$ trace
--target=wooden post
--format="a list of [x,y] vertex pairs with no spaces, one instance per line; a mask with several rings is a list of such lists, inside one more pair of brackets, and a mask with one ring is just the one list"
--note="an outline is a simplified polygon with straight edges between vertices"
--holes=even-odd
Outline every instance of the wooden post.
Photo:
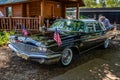
[[43,26],[41,24],[42,20],[41,22],[42,18],[43,17],[39,16],[39,27]]
[[65,18],[66,18],[66,5],[62,3],[63,7],[62,8],[63,13],[62,11],[62,17]]
[[12,24],[12,16],[10,16],[9,19],[9,26],[10,24],[9,28],[10,26],[10,31],[11,31],[13,27]]
[[40,17],[41,15],[41,26],[45,25],[44,24],[44,10],[45,0],[41,0],[40,4],[41,10]]
[[41,16],[44,16],[44,4],[45,4],[44,0],[41,0],[40,4],[41,10]]
[[76,19],[79,19],[79,3],[77,3],[77,7],[75,8],[77,8],[76,15]]

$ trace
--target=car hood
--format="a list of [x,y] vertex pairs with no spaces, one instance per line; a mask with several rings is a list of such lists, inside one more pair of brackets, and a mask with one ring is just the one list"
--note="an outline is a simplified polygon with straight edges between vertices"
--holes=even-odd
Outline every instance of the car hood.
[[[29,37],[37,41],[42,43],[43,44],[47,47],[49,47],[53,45],[56,45],[54,39],[54,32],[52,31],[48,31],[46,32],[40,33],[36,35],[32,35]],[[62,37],[62,35],[59,36]]]
[[18,39],[19,40],[25,43],[35,45],[35,46],[46,47],[48,49],[53,50],[51,51],[56,51],[60,50],[65,47],[68,46],[69,46],[69,44],[73,42],[74,39],[77,39],[74,37],[77,37],[76,33],[70,32],[62,32],[64,31],[59,32],[60,37],[62,42],[62,45],[58,46],[55,40],[54,39],[54,31],[47,31],[45,32],[40,32],[39,34],[33,35],[32,35],[28,37],[19,36]]
[[[31,38],[37,41],[42,43],[43,44],[47,47],[57,47],[58,46],[55,40],[54,39],[54,31],[46,31],[48,32],[38,33],[40,34],[30,36]],[[59,32],[59,33],[61,40],[65,40],[63,39],[67,37],[67,36],[71,36],[70,35],[62,32]]]

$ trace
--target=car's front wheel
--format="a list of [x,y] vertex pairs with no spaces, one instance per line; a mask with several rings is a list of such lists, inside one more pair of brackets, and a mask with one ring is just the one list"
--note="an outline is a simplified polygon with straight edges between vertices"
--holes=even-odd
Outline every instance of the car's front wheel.
[[107,38],[104,42],[104,48],[108,48],[110,43],[110,40],[108,39]]
[[73,57],[73,53],[71,49],[69,48],[67,48],[63,50],[62,55],[60,61],[61,65],[63,66],[67,66],[71,64]]

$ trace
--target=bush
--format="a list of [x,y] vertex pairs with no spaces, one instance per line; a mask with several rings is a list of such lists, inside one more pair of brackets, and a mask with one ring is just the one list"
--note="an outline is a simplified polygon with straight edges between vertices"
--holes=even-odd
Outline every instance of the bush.
[[8,43],[9,41],[9,36],[14,34],[14,32],[13,31],[9,32],[4,31],[0,31],[0,46],[2,46]]
[[84,15],[80,15],[81,16],[78,18],[82,19],[86,19],[90,17]]

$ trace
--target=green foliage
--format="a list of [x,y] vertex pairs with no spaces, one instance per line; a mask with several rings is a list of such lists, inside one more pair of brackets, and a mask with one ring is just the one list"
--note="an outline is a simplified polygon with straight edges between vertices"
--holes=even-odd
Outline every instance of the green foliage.
[[87,19],[89,17],[82,15],[80,15],[79,18],[82,19]]
[[85,7],[91,8],[90,7],[94,8],[97,7],[97,4],[95,0],[83,0],[85,5]]
[[66,12],[66,16],[69,16],[70,14],[70,12]]
[[3,45],[8,43],[9,41],[9,36],[14,34],[14,32],[13,31],[9,32],[4,31],[0,31],[0,46],[4,46]]
[[85,4],[85,7],[90,8],[98,8],[111,7],[120,7],[120,0],[99,0],[99,3],[96,2],[96,0],[83,0]]
[[9,33],[10,35],[14,35],[15,33],[15,31],[10,31]]
[[120,7],[120,0],[108,0],[106,1],[107,7]]

